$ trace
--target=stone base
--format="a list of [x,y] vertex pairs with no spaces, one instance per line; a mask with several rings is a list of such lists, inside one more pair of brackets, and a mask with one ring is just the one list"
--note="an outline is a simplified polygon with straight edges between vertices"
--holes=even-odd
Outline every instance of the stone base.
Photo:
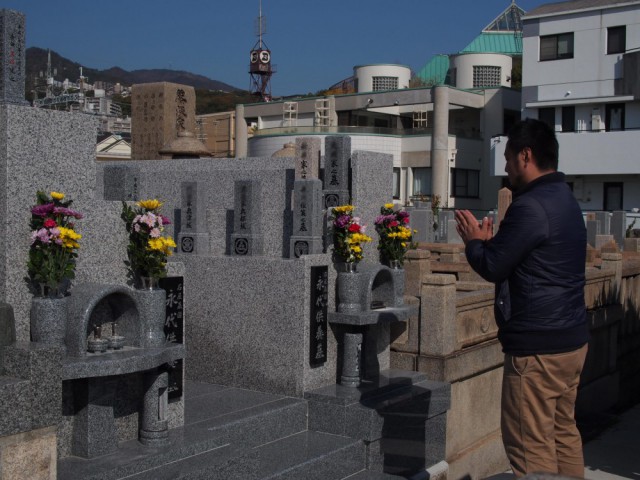
[[236,234],[231,234],[230,254],[233,256],[250,256],[263,255],[264,251],[264,238],[260,235]]
[[178,252],[183,254],[204,255],[209,255],[210,251],[209,237],[209,233],[181,232],[178,236]]
[[0,471],[2,478],[16,480],[55,480],[57,476],[56,434],[54,426],[0,438]]
[[316,254],[323,254],[323,242],[322,237],[314,237],[292,236],[290,240],[289,258],[298,258],[303,255]]

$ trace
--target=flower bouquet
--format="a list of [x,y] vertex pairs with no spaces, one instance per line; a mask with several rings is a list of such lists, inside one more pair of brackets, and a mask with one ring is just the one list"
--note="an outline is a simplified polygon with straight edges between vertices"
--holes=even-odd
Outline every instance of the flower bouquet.
[[39,190],[36,195],[37,203],[31,209],[31,244],[29,252],[27,265],[28,273],[27,282],[36,296],[49,297],[62,297],[67,293],[70,286],[70,282],[75,276],[75,261],[79,247],[78,240],[82,237],[74,230],[75,226],[74,220],[83,218],[82,214],[69,208],[73,204],[71,200],[64,200],[65,194],[57,192],[50,192],[50,196]]
[[172,249],[177,246],[171,237],[163,236],[164,226],[170,224],[170,220],[158,211],[163,204],[156,199],[140,201],[136,203],[137,208],[133,208],[123,201],[121,217],[125,223],[129,238],[127,249],[128,261],[124,261],[128,268],[128,275],[132,283],[139,286],[142,278],[158,279],[166,276],[166,268],[167,257],[173,254]]
[[341,258],[348,264],[353,264],[358,262],[363,258],[362,244],[373,240],[364,233],[366,227],[360,224],[360,218],[353,216],[354,207],[350,205],[333,207],[331,216],[334,239],[334,253]]
[[378,245],[378,248],[387,259],[391,262],[397,262],[399,266],[403,265],[406,251],[416,247],[412,240],[412,231],[409,225],[409,213],[403,210],[394,210],[394,204],[388,203],[381,208],[381,214],[375,219],[375,227],[380,237]]

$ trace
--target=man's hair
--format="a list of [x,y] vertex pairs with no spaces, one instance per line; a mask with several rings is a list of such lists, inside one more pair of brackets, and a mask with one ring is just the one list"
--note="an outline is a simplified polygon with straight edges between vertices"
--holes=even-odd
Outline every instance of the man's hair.
[[515,153],[519,153],[525,148],[530,148],[535,158],[536,164],[540,170],[558,170],[558,157],[559,147],[554,130],[547,123],[534,119],[528,118],[517,123],[509,130],[507,148]]

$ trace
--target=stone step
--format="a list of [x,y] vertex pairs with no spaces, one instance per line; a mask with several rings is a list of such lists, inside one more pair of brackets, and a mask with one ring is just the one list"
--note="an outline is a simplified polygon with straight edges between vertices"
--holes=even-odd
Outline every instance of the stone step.
[[364,446],[361,441],[345,437],[315,432],[307,431],[271,443],[260,447],[256,451],[258,458],[258,473],[255,480],[340,480],[363,469],[365,465],[365,457]]
[[380,374],[381,381],[376,384],[363,383],[358,389],[336,385],[307,392],[305,396],[309,401],[309,429],[363,440],[366,446],[367,462],[371,469],[399,475],[412,475],[442,460],[445,455],[444,449],[446,432],[446,412],[450,406],[450,384],[426,380],[419,373],[389,370]]
[[[239,463],[245,465],[239,470],[240,478],[248,478],[246,468],[251,465],[238,461],[245,456],[248,449],[306,430],[307,416],[307,406],[304,400],[227,387],[188,385],[185,390],[185,426],[169,430],[169,445],[162,447],[145,447],[136,440],[121,443],[115,453],[92,459],[69,457],[59,460],[58,480],[115,480],[138,475],[143,479],[146,472],[152,469],[158,472],[166,468],[168,472],[180,471],[183,465],[188,464],[201,470],[206,464],[223,471],[234,471]],[[219,478],[211,476],[201,478]]]
[[404,480],[407,478],[403,476],[399,476],[381,472],[375,472],[367,470],[364,470],[355,474],[345,478],[344,480]]

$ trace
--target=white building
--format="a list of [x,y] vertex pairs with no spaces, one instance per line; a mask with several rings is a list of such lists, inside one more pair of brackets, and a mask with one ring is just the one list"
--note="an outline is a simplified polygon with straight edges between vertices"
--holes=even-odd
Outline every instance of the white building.
[[[523,18],[523,68],[522,117],[538,118],[554,126],[560,146],[560,170],[566,173],[575,195],[584,210],[629,210],[640,205],[640,162],[636,154],[640,142],[640,0],[572,0],[563,2],[543,5],[527,13]],[[496,175],[504,175],[504,139],[497,138],[494,145],[494,167]]]

